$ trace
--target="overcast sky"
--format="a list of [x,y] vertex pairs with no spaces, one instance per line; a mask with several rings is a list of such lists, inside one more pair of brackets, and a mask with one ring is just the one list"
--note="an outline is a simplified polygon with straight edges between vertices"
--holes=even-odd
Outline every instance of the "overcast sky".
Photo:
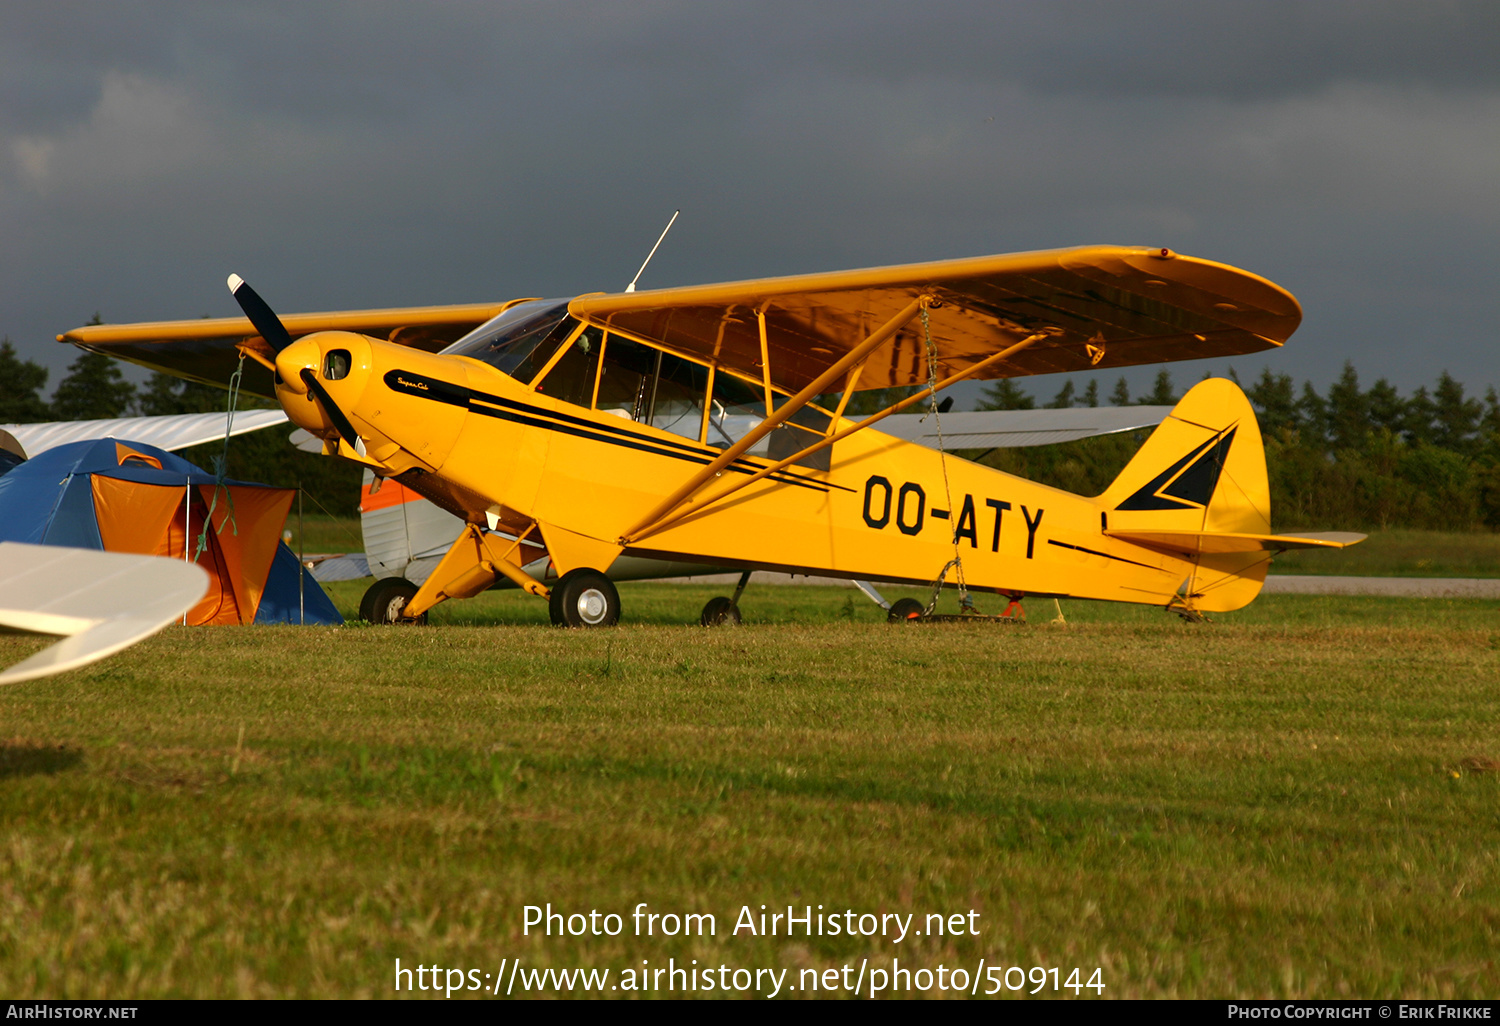
[[[1260,272],[1298,295],[1307,318],[1283,351],[1235,362],[1242,379],[1266,366],[1324,386],[1352,358],[1366,386],[1381,375],[1407,390],[1448,370],[1475,392],[1500,382],[1496,249],[1500,215],[1500,3],[1224,2],[729,3],[627,0],[594,3],[6,2],[0,18],[0,332],[59,377],[76,352],[52,339],[98,312],[109,322],[238,314],[223,279],[238,271],[281,312],[555,296],[624,288],[674,207],[684,213],[640,284],[643,288],[1094,243],[1164,246]],[[1181,385],[1224,366],[1191,362],[1171,368]],[[1049,397],[1062,380],[1036,379],[1030,386]],[[1131,374],[1139,390],[1156,368]]]

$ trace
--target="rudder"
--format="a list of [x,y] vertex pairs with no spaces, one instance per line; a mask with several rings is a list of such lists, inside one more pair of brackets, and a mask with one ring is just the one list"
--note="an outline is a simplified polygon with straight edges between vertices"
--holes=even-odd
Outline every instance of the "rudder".
[[1198,384],[1186,394],[1097,501],[1107,511],[1110,529],[1138,527],[1219,533],[1267,533],[1270,528],[1269,489],[1263,445],[1255,414],[1245,394],[1228,379],[1210,378]]
[[1203,543],[1208,536],[1267,535],[1270,531],[1269,486],[1262,439],[1253,409],[1239,386],[1224,378],[1210,378],[1196,385],[1183,397],[1104,493],[1097,497],[1106,533],[1192,561],[1192,569],[1169,604],[1193,610],[1219,611],[1240,608],[1258,595],[1269,564],[1269,553],[1254,545],[1252,551],[1213,551]]

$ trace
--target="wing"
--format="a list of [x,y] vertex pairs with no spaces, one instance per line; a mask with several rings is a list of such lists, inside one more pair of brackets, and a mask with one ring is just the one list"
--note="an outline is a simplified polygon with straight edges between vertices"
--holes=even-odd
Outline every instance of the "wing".
[[[759,318],[764,315],[772,383],[798,392],[917,296],[928,293],[943,303],[929,312],[941,379],[1041,330],[1051,335],[1005,363],[983,369],[976,377],[990,378],[1114,368],[1132,365],[1245,354],[1281,345],[1300,323],[1301,309],[1292,295],[1261,277],[1229,266],[1156,249],[1097,246],[682,288],[578,297],[569,306],[574,316],[651,339],[681,353],[730,367],[756,381],[762,377]],[[927,383],[923,323],[917,318],[871,357],[856,383],[859,390]]]
[[18,630],[65,636],[65,639],[0,672],[0,685],[54,674],[92,663],[148,637],[183,615],[205,594],[209,581],[207,573],[197,565],[180,560],[48,546],[0,542],[0,625]]
[[[76,441],[110,437],[148,444],[169,452],[224,438],[226,413],[202,413],[64,422],[48,422],[4,426],[31,457],[56,446]],[[236,436],[286,422],[286,414],[280,408],[272,410],[241,410],[234,415],[231,432]]]
[[940,419],[927,414],[901,414],[890,416],[879,422],[878,431],[930,447],[937,447],[940,441],[946,450],[1013,448],[1047,445],[1156,426],[1171,413],[1171,406],[1126,406],[1119,407],[986,411],[942,414]]
[[[246,317],[79,327],[56,337],[59,342],[67,342],[183,378],[226,387],[240,360],[236,347],[244,343],[269,357],[272,353]],[[429,351],[443,348],[505,309],[510,303],[495,303],[295,314],[280,318],[294,338],[324,330],[348,330]],[[274,400],[271,372],[253,361],[245,361],[242,391]]]

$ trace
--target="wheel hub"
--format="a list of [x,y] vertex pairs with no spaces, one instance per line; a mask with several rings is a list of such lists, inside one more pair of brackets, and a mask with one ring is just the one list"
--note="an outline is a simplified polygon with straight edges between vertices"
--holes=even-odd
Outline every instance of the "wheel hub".
[[587,588],[579,596],[577,602],[577,608],[580,619],[591,626],[596,625],[603,621],[608,607],[608,602],[603,592],[595,588]]

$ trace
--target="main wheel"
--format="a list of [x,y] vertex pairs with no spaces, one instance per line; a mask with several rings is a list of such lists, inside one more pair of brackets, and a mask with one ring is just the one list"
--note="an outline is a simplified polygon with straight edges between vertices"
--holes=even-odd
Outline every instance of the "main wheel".
[[888,621],[892,623],[908,623],[919,619],[924,611],[925,606],[917,600],[910,598],[902,598],[893,603],[888,612]]
[[427,620],[426,612],[412,620],[403,619],[402,615],[407,605],[418,590],[417,585],[403,578],[394,577],[376,580],[362,597],[360,608],[360,617],[370,623],[379,624],[410,623],[425,624]]
[[710,626],[727,625],[733,626],[741,623],[741,614],[737,606],[733,605],[731,599],[720,596],[709,600],[703,608],[700,618],[700,624],[706,627]]
[[573,627],[592,627],[611,626],[617,623],[620,611],[620,600],[614,584],[603,574],[592,569],[578,568],[566,573],[552,586],[549,602],[550,619],[554,625]]

